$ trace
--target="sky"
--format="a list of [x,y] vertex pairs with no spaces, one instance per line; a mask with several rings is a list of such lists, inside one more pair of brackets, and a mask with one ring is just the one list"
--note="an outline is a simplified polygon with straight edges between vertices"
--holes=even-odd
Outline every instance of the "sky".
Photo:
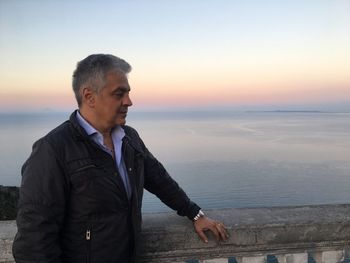
[[134,69],[129,75],[132,100],[136,109],[172,108],[226,108],[263,109],[299,109],[350,111],[350,0],[336,0],[237,1],[231,0],[172,1],[164,0],[94,1],[90,0],[0,0],[0,111],[71,110],[77,107],[71,87],[71,77],[77,62],[94,53],[110,53],[127,60]]

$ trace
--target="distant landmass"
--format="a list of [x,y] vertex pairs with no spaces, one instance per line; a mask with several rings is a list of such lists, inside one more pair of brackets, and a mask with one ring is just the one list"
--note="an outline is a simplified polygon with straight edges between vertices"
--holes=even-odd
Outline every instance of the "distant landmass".
[[17,210],[17,205],[19,197],[19,188],[14,186],[4,186],[0,185],[0,220],[13,220],[16,218]]
[[255,113],[260,112],[264,112],[264,113],[268,112],[275,113],[327,113],[323,111],[313,110],[266,110],[260,111],[256,110],[254,111],[244,111],[248,113],[249,112]]

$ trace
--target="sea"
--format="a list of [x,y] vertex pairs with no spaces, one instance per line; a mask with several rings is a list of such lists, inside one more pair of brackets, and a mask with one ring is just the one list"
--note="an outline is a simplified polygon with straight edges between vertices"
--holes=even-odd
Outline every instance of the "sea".
[[[127,124],[137,129],[147,147],[185,191],[191,199],[205,209],[284,206],[350,203],[350,113],[344,113],[308,111],[184,111],[134,111],[130,110]],[[70,113],[44,112],[46,113],[0,113],[0,185],[19,186],[21,179],[21,166],[30,154],[33,143],[69,117]],[[171,211],[161,201],[145,190],[143,209],[144,213]]]

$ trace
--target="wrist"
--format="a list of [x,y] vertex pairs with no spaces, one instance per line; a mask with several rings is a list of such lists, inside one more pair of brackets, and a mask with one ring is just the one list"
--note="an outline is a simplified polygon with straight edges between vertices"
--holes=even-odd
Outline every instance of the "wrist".
[[191,220],[194,222],[195,222],[200,219],[200,218],[205,216],[205,215],[202,210],[199,210],[197,215]]

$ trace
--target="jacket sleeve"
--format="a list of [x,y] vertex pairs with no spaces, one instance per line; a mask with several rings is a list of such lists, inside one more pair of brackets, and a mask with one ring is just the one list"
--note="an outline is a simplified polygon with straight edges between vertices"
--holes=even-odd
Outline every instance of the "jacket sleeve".
[[182,216],[187,216],[191,221],[199,213],[200,207],[189,199],[189,198],[183,190],[178,184],[175,180],[173,180],[161,163],[152,155],[141,141],[144,149],[145,171],[145,189],[154,194],[164,203],[168,206],[174,210],[176,210],[178,214]]
[[17,217],[17,225],[18,231],[15,238],[13,246],[13,255],[17,263],[42,262],[61,262],[60,256],[61,252],[59,234],[63,224],[65,207],[66,185],[64,172],[61,163],[58,159],[56,153],[51,145],[42,138],[33,145],[33,150],[29,158],[22,167],[22,180],[20,190],[20,194]]

